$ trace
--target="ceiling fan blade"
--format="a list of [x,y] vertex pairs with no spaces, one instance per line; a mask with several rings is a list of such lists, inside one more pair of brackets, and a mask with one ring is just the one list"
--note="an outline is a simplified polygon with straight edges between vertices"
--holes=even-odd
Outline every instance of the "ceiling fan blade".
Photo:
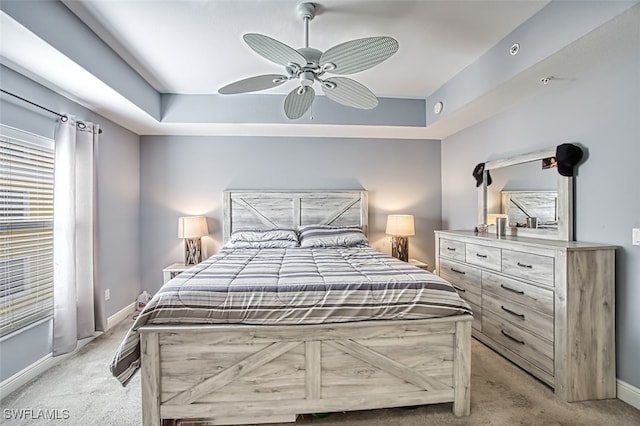
[[390,57],[397,52],[399,45],[395,38],[384,36],[379,36],[353,40],[340,44],[329,49],[321,55],[320,62],[321,67],[329,63],[334,65],[335,69],[327,69],[327,71],[335,74],[344,75],[356,73],[370,68],[382,62]]
[[378,101],[376,97],[368,88],[354,80],[343,77],[332,77],[324,81],[322,85],[323,91],[328,98],[336,102],[350,107],[362,109],[373,109],[378,105]]
[[249,33],[242,36],[247,45],[257,53],[267,59],[279,65],[286,66],[291,63],[295,63],[302,67],[307,63],[305,57],[294,49],[281,42],[264,35],[253,33]]
[[289,80],[287,76],[276,74],[266,74],[268,75],[263,75],[251,77],[231,83],[219,89],[217,93],[225,95],[244,93],[263,90],[275,87]]
[[284,103],[284,109],[286,116],[290,119],[297,119],[303,116],[310,107],[315,97],[315,90],[310,86],[299,86],[288,94]]

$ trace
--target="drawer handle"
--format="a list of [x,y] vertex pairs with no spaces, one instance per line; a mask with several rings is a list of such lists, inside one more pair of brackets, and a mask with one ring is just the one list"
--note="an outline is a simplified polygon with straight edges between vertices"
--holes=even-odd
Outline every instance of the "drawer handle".
[[517,263],[518,266],[531,269],[534,266],[526,264],[525,264],[518,262]]
[[486,258],[489,256],[485,255],[481,255],[483,254],[476,253],[476,256],[480,258]]
[[501,330],[501,334],[513,341],[519,343],[517,344],[525,345],[525,342],[514,337],[510,335],[503,330]]
[[466,290],[462,288],[458,287],[454,285],[453,287],[459,292],[466,292]]
[[522,319],[523,320],[525,319],[525,315],[524,314],[520,314],[509,309],[504,307],[505,306],[501,306],[501,309],[510,314],[518,317]]
[[524,291],[518,290],[506,286],[502,284],[501,283],[500,287],[508,291],[518,294],[524,295],[525,293]]
[[447,246],[447,250],[452,251],[456,251],[456,248],[448,247]]
[[458,270],[452,267],[451,266],[451,271],[452,271],[459,274],[465,275],[466,273],[466,272]]

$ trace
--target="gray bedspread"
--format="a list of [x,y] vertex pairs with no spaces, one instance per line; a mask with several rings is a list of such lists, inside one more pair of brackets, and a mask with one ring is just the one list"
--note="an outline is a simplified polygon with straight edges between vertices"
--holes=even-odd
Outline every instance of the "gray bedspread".
[[472,311],[447,281],[435,275],[392,257],[368,247],[314,248],[223,249],[215,255],[176,277],[162,287],[139,315],[118,349],[110,366],[111,372],[122,384],[126,384],[140,366],[139,328],[149,324],[222,324],[289,325],[363,321],[368,320],[421,319],[466,314]]

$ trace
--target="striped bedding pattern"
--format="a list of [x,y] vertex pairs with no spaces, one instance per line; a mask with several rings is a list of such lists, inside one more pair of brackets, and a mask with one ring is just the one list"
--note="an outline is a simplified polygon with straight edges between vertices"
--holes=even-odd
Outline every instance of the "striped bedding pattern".
[[347,247],[363,245],[368,245],[368,241],[361,228],[356,226],[348,227],[337,227],[322,225],[312,225],[301,228],[299,237],[300,246],[308,248],[315,247],[328,247],[343,246]]
[[442,278],[366,246],[361,247],[305,248],[261,248],[223,249],[215,255],[165,284],[141,312],[119,347],[109,367],[112,373],[124,386],[140,366],[139,327],[150,324],[231,324],[276,325],[311,324],[372,320],[420,319],[472,313],[469,306],[460,298],[454,288]]

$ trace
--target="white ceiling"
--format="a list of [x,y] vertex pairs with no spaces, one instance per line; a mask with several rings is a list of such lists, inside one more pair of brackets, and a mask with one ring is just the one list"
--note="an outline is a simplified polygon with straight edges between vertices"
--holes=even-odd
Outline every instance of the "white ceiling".
[[[237,1],[172,0],[154,1],[130,0],[66,0],[65,4],[160,93],[213,94],[222,86],[236,80],[254,75],[284,72],[280,67],[260,57],[243,42],[242,35],[249,32],[265,34],[295,48],[304,47],[304,26],[296,11],[298,1]],[[385,35],[396,38],[400,46],[398,53],[382,64],[353,76],[379,96],[425,98],[466,67],[548,3],[544,1],[369,1],[320,0],[318,14],[310,24],[310,46],[323,51],[341,42],[368,36]],[[267,91],[273,93],[287,93],[291,88],[281,87]]]
[[[242,1],[168,0],[60,0],[65,6],[55,2],[3,2],[0,14],[0,62],[16,71],[140,135],[192,135],[390,138],[403,139],[442,139],[534,95],[568,84],[616,49],[637,49],[638,6],[621,21],[612,19],[637,2],[593,2],[589,8],[570,2],[495,0],[398,1],[324,0],[318,6],[319,12],[310,25],[310,46],[322,50],[346,41],[369,36],[384,35],[398,39],[400,51],[380,65],[352,76],[381,97],[425,99],[427,126],[332,124],[262,121],[242,118],[227,123],[208,116],[193,117],[193,112],[211,112],[209,101],[224,109],[228,98],[215,95],[220,87],[246,77],[284,71],[252,51],[241,38],[248,31],[267,35],[297,49],[304,44],[304,25],[296,11],[299,0]],[[164,100],[178,97],[190,101],[204,99],[200,105],[187,102],[187,117],[167,120]],[[91,38],[86,36],[86,29],[75,21],[74,14],[132,68],[125,67]],[[508,49],[514,41],[523,42],[524,55],[509,56]],[[445,102],[445,112],[436,118],[430,111],[439,99]],[[69,51],[66,43],[74,37],[85,38]],[[539,82],[545,76],[560,76],[547,86]],[[291,87],[280,87],[262,93],[287,93]],[[178,95],[161,99],[157,92]],[[144,85],[132,69],[151,85]],[[56,30],[56,25],[70,26]]]

